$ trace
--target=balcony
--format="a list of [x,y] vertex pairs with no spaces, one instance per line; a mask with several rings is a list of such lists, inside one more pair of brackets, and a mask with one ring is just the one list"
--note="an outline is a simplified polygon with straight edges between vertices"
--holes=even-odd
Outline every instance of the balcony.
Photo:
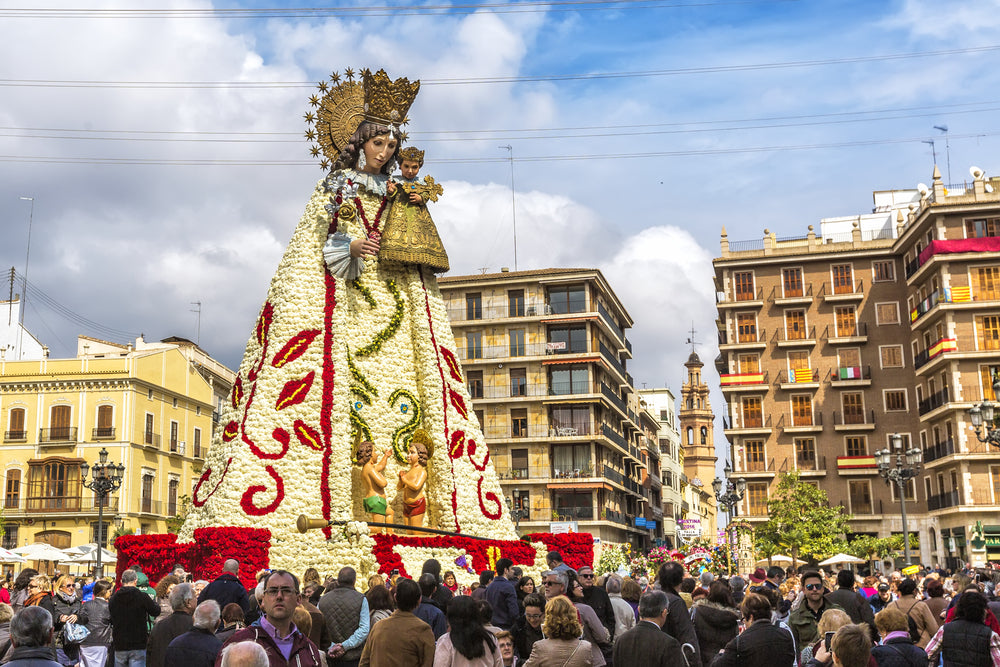
[[92,429],[92,440],[114,440],[116,431],[115,427],[97,427]]
[[756,292],[748,290],[735,292],[735,298],[731,298],[727,292],[717,292],[716,297],[718,309],[732,308],[737,307],[743,308],[763,306],[764,302],[763,288],[758,287]]
[[833,416],[835,431],[870,431],[874,430],[876,425],[875,418],[875,412],[873,409],[866,412],[862,410],[851,410],[846,412],[834,411]]
[[833,292],[827,292],[828,284],[824,283],[821,293],[822,299],[826,302],[831,302],[835,303],[844,302],[858,302],[862,301],[864,296],[863,285],[863,280],[859,280],[856,285],[835,287]]
[[4,438],[4,442],[26,442],[27,438],[27,431],[23,430],[16,430],[12,431],[5,431]]
[[781,286],[776,286],[771,290],[770,301],[776,306],[808,305],[812,303],[813,299],[813,286],[810,282],[804,289],[790,290],[782,290]]
[[627,343],[624,331],[614,320],[614,319],[605,307],[599,302],[597,302],[597,311],[601,320],[612,333],[618,342],[622,343],[621,349],[631,353],[631,344]]
[[721,388],[723,392],[755,391],[766,391],[768,388],[768,372],[762,373],[748,373],[722,374],[720,377]]
[[727,332],[719,331],[719,351],[728,350],[766,349],[768,343],[765,330],[761,329],[759,333],[755,331],[741,332],[731,341]]
[[143,514],[162,515],[163,504],[161,501],[157,501],[147,498],[140,498],[139,505],[139,513]]
[[929,447],[923,449],[922,459],[925,464],[945,457],[956,453],[955,444],[954,439],[948,439],[943,442],[937,443]]
[[831,345],[854,344],[862,344],[868,342],[867,322],[860,322],[853,325],[840,328],[830,325],[825,328],[823,337]]
[[619,384],[625,386],[630,385],[630,379],[624,367],[616,356],[602,341],[599,345],[599,351],[601,355],[618,375],[620,380]]
[[782,390],[795,390],[818,389],[819,385],[819,370],[806,368],[792,371],[780,371],[777,377],[777,383]]
[[858,456],[837,456],[837,470],[839,475],[862,475],[877,474],[878,471],[874,456],[864,455]]
[[808,477],[825,476],[827,472],[826,456],[813,454],[811,456],[807,454],[800,456],[796,455],[796,468],[803,477]]
[[776,340],[774,341],[778,347],[782,348],[815,346],[816,342],[816,330],[814,325],[808,331],[804,330],[799,331],[786,329],[776,330],[775,334]]
[[524,357],[536,357],[561,354],[588,354],[588,349],[573,351],[566,349],[559,349],[551,346],[547,343],[515,344],[508,343],[503,345],[485,346],[478,346],[470,347],[466,345],[459,347],[457,351],[461,362],[475,362],[502,359],[516,359]]
[[765,417],[758,415],[744,417],[724,415],[723,417],[724,429],[727,435],[738,435],[769,434],[772,430],[772,418],[770,414]]
[[960,501],[958,490],[952,490],[952,491],[941,493],[928,497],[928,510],[931,511],[942,509],[959,505]]
[[183,456],[185,455],[186,445],[186,441],[170,440],[169,446],[168,453],[172,455]]
[[48,444],[69,444],[77,442],[77,427],[57,427],[55,428],[45,428],[39,429],[39,444],[43,445]]
[[929,397],[920,401],[918,405],[918,415],[922,416],[944,405],[949,402],[949,390],[947,386],[940,390]]
[[926,298],[916,304],[914,308],[910,312],[910,321],[912,325],[929,312],[940,302],[951,302],[951,295],[945,290],[941,289],[937,289]]
[[593,521],[595,516],[595,509],[591,506],[584,506],[582,507],[561,507],[553,508],[552,512],[554,521]]
[[839,388],[866,386],[871,386],[871,366],[849,366],[847,367],[838,367],[835,374],[831,380],[831,386]]
[[922,351],[915,355],[914,360],[914,370],[920,369],[931,361],[947,353],[958,351],[957,340],[954,338],[941,338],[932,346],[927,350]]
[[604,437],[612,442],[624,452],[629,453],[629,445],[623,436],[614,431],[611,427],[606,424],[602,424],[601,429],[601,433]]
[[595,479],[594,470],[590,463],[579,462],[579,467],[568,469],[552,468],[548,466],[510,467],[497,463],[496,468],[499,479],[503,481],[517,481],[526,480],[550,482],[564,480],[569,481],[576,480]]
[[485,320],[492,320],[525,317],[540,317],[552,314],[551,306],[542,302],[536,302],[524,306],[523,314],[518,308],[512,308],[507,302],[497,306],[491,305],[484,306],[480,304],[465,304],[447,309],[449,319],[453,322],[479,322]]
[[[743,470],[738,471],[740,475],[749,479],[773,477],[778,471],[775,459],[771,458],[770,460],[747,460]],[[782,471],[787,465],[787,457],[781,464]]]
[[149,431],[142,433],[141,442],[142,445],[153,449],[160,449],[160,435]]
[[792,434],[803,433],[817,433],[823,431],[822,415],[821,411],[813,414],[796,415],[791,417],[783,414],[779,420],[778,428],[783,430],[783,432]]
[[919,258],[915,258],[912,260],[905,263],[904,270],[904,275],[905,279],[909,279],[919,269],[921,264]]
[[[99,509],[98,504],[93,496],[82,498],[78,496],[30,496],[25,498],[23,510],[27,513],[46,513],[50,514],[67,513],[98,513]],[[106,498],[103,504],[103,508],[105,513],[118,511],[119,498],[115,496]],[[18,508],[11,508],[5,504],[5,510],[14,510]]]

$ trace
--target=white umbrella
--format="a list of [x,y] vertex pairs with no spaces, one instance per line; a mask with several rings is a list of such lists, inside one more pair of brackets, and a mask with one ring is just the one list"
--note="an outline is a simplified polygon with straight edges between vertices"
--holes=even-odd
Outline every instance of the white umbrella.
[[820,566],[836,565],[841,564],[863,564],[868,562],[866,560],[850,555],[842,553],[839,553],[819,563]]
[[[65,561],[66,563],[81,564],[97,563],[97,550],[93,550],[75,555]],[[102,564],[111,564],[116,563],[116,556],[105,549],[101,549],[101,560]]]
[[[770,559],[766,558],[762,558],[755,563],[755,567],[762,567],[768,565],[769,560],[772,565],[789,564],[793,564],[793,559],[787,555],[777,554],[770,557]],[[800,559],[795,559],[795,565],[805,564],[807,562]]]
[[19,563],[27,561],[25,558],[14,553],[6,549],[0,548],[0,563]]
[[65,561],[69,559],[69,555],[63,551],[56,548],[46,543],[36,543],[17,548],[11,551],[27,560],[40,561]]

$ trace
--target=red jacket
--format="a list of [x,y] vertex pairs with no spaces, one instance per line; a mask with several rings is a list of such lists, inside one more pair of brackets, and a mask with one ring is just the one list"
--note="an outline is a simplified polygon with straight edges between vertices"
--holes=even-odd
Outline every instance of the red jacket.
[[[243,641],[253,641],[265,648],[269,661],[270,667],[322,667],[319,650],[313,642],[302,633],[296,633],[289,659],[286,661],[271,636],[256,623],[235,633],[226,642],[223,647]],[[221,650],[214,667],[220,667],[222,658]]]
[[[1000,634],[1000,623],[991,611],[987,608],[984,624],[990,627],[993,632]],[[948,610],[944,623],[953,622],[955,613],[956,607],[954,606]]]

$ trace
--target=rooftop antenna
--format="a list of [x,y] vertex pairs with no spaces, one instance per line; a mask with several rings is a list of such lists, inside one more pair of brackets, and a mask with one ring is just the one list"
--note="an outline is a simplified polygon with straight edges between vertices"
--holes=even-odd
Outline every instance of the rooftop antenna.
[[20,302],[18,339],[17,344],[17,351],[15,359],[20,360],[22,355],[23,335],[24,325],[23,325],[26,307],[27,293],[28,266],[30,255],[30,241],[33,218],[34,198],[32,197],[20,196],[20,200],[31,202],[29,214],[28,234],[27,238],[25,268],[23,279],[23,284]]
[[693,354],[695,352],[695,348],[696,342],[695,337],[696,331],[694,327],[694,323],[692,320],[692,327],[690,331],[690,336],[686,342],[691,345],[691,350]]
[[199,301],[195,302],[191,302],[189,304],[197,307],[194,309],[190,309],[190,312],[193,312],[197,314],[197,327],[196,344],[200,346],[200,332],[201,314],[201,310],[202,302]]
[[948,174],[948,183],[951,184],[950,157],[950,144],[948,136],[948,125],[936,125],[932,128],[940,131],[944,134],[946,141],[947,168]]
[[509,152],[509,156],[511,176],[512,211],[513,245],[514,270],[517,271],[517,252],[516,229],[516,205],[514,183],[514,168],[513,151],[511,145],[504,145],[497,148],[505,149]]
[[923,140],[920,142],[931,145],[932,151],[932,158],[935,167],[936,165],[936,153],[935,144],[934,140]]

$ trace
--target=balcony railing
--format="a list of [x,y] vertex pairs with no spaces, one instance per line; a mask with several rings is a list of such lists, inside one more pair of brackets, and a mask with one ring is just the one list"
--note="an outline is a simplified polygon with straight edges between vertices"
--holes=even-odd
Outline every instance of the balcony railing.
[[606,424],[602,424],[601,431],[602,435],[613,442],[623,450],[628,451],[629,449],[629,445],[623,436],[614,431],[611,427]]
[[615,354],[605,346],[602,341],[599,345],[599,350],[601,354],[621,377],[625,378],[627,375],[625,368],[618,359],[616,354]]
[[813,294],[813,284],[809,283],[803,288],[783,290],[782,286],[778,285],[772,288],[770,299],[772,301],[779,301],[783,299],[799,299],[812,298]]
[[937,443],[924,449],[922,458],[925,463],[956,453],[954,439],[948,439],[943,442]]
[[484,435],[490,439],[564,437],[587,436],[591,434],[591,425],[587,423],[579,423],[573,426],[562,426],[539,424],[530,424],[515,431],[514,424],[506,423],[487,425],[484,430]]
[[745,385],[754,385],[767,384],[768,380],[768,372],[762,373],[744,373],[722,374],[720,377],[721,387],[731,387]]
[[815,453],[811,456],[796,455],[796,466],[799,471],[814,472],[823,471],[827,471],[826,462],[826,455],[816,455]]
[[842,413],[839,411],[834,411],[833,416],[835,426],[850,426],[854,425],[863,426],[875,426],[875,412],[873,408],[867,412],[860,410],[852,410]]
[[868,334],[866,322],[855,322],[852,327],[849,323],[841,328],[835,325],[827,325],[824,331],[823,338],[828,340],[842,338],[867,338]]
[[777,329],[774,334],[781,337],[775,342],[784,343],[811,343],[815,341],[816,337],[816,333],[815,326],[811,326],[808,330],[804,329],[800,330],[788,330],[787,327],[783,329]]
[[956,489],[948,492],[936,494],[928,498],[928,510],[937,510],[958,505],[960,501],[959,497],[959,493]]
[[[65,496],[56,496],[34,497],[24,497],[25,511],[30,513],[37,512],[98,512],[99,507],[94,497],[83,498],[76,496],[69,497]],[[105,511],[118,512],[119,497],[112,496],[105,499],[103,506]],[[5,508],[14,509],[9,507],[5,502]]]
[[783,414],[779,420],[778,427],[783,428],[810,427],[814,426],[821,427],[823,424],[822,412],[816,412],[814,413],[793,415],[789,416]]
[[97,427],[92,430],[92,439],[96,440],[115,439],[115,427]]
[[958,351],[957,340],[953,338],[941,338],[933,345],[928,349],[916,354],[914,358],[914,369],[918,369],[944,353]]
[[581,507],[559,507],[553,508],[553,519],[561,521],[588,520],[594,520],[595,514],[595,509],[591,506],[585,506]]
[[[511,308],[507,302],[501,305],[484,305],[469,304],[448,308],[448,316],[451,321],[476,321],[484,319],[502,319],[522,316],[517,308]],[[534,302],[524,305],[524,311],[523,316],[532,317],[553,314],[550,306],[542,302]]]
[[787,371],[783,370],[779,372],[777,379],[777,384],[810,384],[819,382],[819,369],[803,368],[805,369],[796,369],[792,371]]
[[186,441],[171,440],[169,444],[169,453],[176,454],[181,456],[185,455],[186,445]]
[[485,346],[475,346],[471,347],[464,345],[458,348],[458,356],[463,361],[488,360],[492,359],[530,357],[565,354],[583,354],[590,351],[586,349],[579,350],[561,349],[551,346],[547,343],[513,344],[508,343],[503,345]]
[[153,500],[148,498],[140,498],[139,507],[139,512],[145,514],[162,515],[162,502]]
[[948,386],[947,386],[925,399],[919,402],[918,409],[918,414],[921,416],[928,413],[937,408],[949,402],[949,391]]
[[910,261],[906,262],[904,269],[904,273],[906,280],[910,277],[919,269],[921,264],[918,257]]
[[597,302],[597,310],[602,319],[605,323],[616,335],[619,341],[624,341],[625,337],[624,332],[614,321],[611,315],[603,305],[599,302]]
[[871,366],[850,366],[837,368],[836,375],[833,379],[834,382],[847,382],[861,380],[871,380]]
[[578,466],[571,469],[565,469],[546,466],[511,467],[497,464],[496,469],[498,476],[501,480],[536,480],[581,479],[594,477],[594,470],[590,463],[585,464],[581,462]]
[[142,444],[145,446],[149,446],[159,450],[160,447],[160,434],[155,433],[150,431],[147,431],[142,434]]
[[729,415],[723,415],[724,429],[728,430],[735,429],[751,429],[772,428],[772,419],[771,415],[764,416],[758,415],[745,416],[741,418],[737,416],[734,418]]
[[23,442],[27,440],[27,431],[23,430],[19,430],[15,431],[5,431],[4,440],[6,442]]
[[57,427],[55,428],[45,428],[39,429],[39,443],[77,442],[77,427]]

